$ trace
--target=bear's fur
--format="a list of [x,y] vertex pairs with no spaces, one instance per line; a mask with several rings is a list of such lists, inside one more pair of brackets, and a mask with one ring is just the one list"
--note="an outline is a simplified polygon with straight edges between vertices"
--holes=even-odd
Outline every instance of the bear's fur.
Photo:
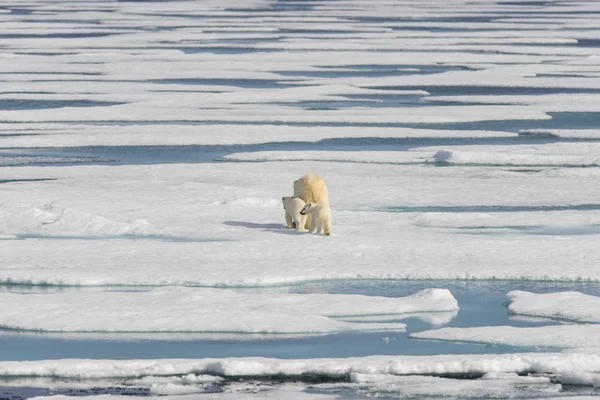
[[297,230],[303,230],[305,225],[308,218],[307,216],[301,214],[301,212],[305,206],[305,202],[301,199],[297,197],[291,196],[282,197],[283,207],[285,211],[286,224],[288,228],[294,228]]
[[326,203],[307,203],[303,208],[299,214],[304,215],[311,214],[311,226],[310,233],[322,233],[326,236],[330,236],[332,231],[331,227],[332,223],[331,211],[329,205]]
[[[314,174],[310,173],[303,176],[294,182],[293,186],[294,192],[294,196],[302,199],[306,203],[317,203],[329,205],[329,196],[327,186],[322,178]],[[310,230],[311,223],[311,219],[307,217],[305,228]]]

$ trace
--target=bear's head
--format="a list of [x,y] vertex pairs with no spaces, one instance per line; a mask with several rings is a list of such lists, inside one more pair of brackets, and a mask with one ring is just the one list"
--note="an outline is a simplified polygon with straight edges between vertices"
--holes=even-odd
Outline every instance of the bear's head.
[[308,203],[307,202],[300,212],[301,215],[304,215],[309,214],[314,211],[315,208],[319,206],[318,205],[317,203]]
[[282,198],[282,202],[285,210],[285,205],[286,201],[290,199],[292,197],[288,196],[283,196]]

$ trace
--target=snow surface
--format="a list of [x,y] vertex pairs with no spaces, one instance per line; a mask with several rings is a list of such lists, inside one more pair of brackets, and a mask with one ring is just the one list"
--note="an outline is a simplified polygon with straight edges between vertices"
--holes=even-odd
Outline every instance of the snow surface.
[[595,325],[560,325],[556,326],[530,327],[495,326],[491,327],[445,328],[409,334],[412,338],[450,341],[491,345],[505,345],[522,347],[526,349],[537,349],[542,348],[551,349],[586,349],[597,353],[600,348],[600,340],[597,334],[599,327]]
[[20,130],[11,125],[4,128],[0,125],[0,131],[16,132],[20,135],[2,137],[2,146],[8,148],[39,148],[97,146],[120,146],[217,145],[240,145],[261,144],[275,142],[316,142],[328,139],[374,138],[456,138],[515,137],[515,133],[496,131],[475,131],[420,129],[379,127],[312,127],[261,125],[254,126],[244,125],[213,125],[191,126],[182,125],[114,126],[75,125],[55,124],[22,124]]
[[[599,176],[595,168],[546,170],[530,173],[481,167],[439,168],[428,165],[390,165],[361,163],[287,162],[283,171],[281,162],[147,165],[138,166],[20,167],[0,169],[0,179],[55,179],[48,181],[3,183],[0,205],[0,234],[19,238],[0,240],[0,281],[35,284],[100,285],[270,285],[324,279],[366,278],[397,279],[479,279],[600,280],[596,266],[600,260],[596,236],[598,185],[594,185]],[[280,197],[293,194],[292,182],[308,171],[318,171],[327,182],[331,195],[334,236],[327,238],[286,230]],[[472,227],[505,229],[504,234],[473,234]],[[299,258],[297,248],[311,248]],[[546,190],[550,181],[554,190]]]
[[[553,396],[561,390],[561,385],[557,383],[551,383],[548,377],[519,376],[513,373],[502,374],[490,373],[478,380],[466,380],[424,376],[399,376],[372,374],[351,374],[351,383],[325,384],[320,389],[320,393],[314,391],[314,387],[303,384],[285,384],[281,386],[271,387],[265,385],[253,387],[247,384],[233,383],[224,387],[224,393],[196,393],[206,391],[204,386],[187,384],[179,386],[173,385],[166,390],[159,384],[153,384],[150,388],[152,395],[168,395],[173,396],[177,399],[218,399],[241,398],[254,399],[258,398],[299,399],[341,399],[335,394],[342,392],[351,393],[356,397],[369,395],[376,391],[384,392],[389,396],[459,396],[463,398],[493,398],[503,396],[547,396]],[[55,396],[35,397],[36,400],[67,400],[66,396]],[[105,396],[90,396],[96,400],[115,397]],[[177,395],[194,393],[183,398]],[[328,389],[333,394],[327,394]]]
[[401,376],[378,374],[367,374],[353,373],[350,379],[359,385],[363,385],[371,391],[378,390],[388,393],[393,393],[398,396],[454,396],[462,398],[486,398],[528,396],[551,396],[560,392],[562,388],[560,384],[551,383],[549,377],[537,376],[520,376],[515,373],[487,373],[482,378],[474,380],[455,380],[444,378],[428,376]]
[[510,302],[508,308],[511,313],[528,316],[539,317],[553,318],[583,323],[600,323],[600,297],[586,295],[578,292],[566,292],[539,294],[522,291],[512,291],[507,294]]
[[379,151],[375,152],[363,151],[359,152],[353,151],[337,151],[333,152],[323,151],[281,151],[279,152],[266,152],[236,153],[224,156],[222,159],[228,161],[254,161],[258,162],[273,161],[322,161],[345,162],[370,163],[387,164],[421,163],[426,161],[429,157],[429,154],[424,152],[397,152]]
[[427,289],[405,298],[392,298],[335,294],[251,294],[219,289],[170,287],[155,289],[145,292],[66,292],[34,294],[0,293],[0,301],[7,306],[0,315],[0,326],[12,330],[78,332],[118,332],[122,333],[167,332],[293,334],[308,334],[350,331],[403,330],[405,324],[376,322],[353,323],[335,320],[340,317],[383,315],[447,311],[458,310],[457,301],[447,289]]
[[[497,345],[509,345],[513,346],[580,349],[597,352],[600,347],[600,341],[597,334],[599,321],[597,316],[600,299],[595,296],[591,296],[576,292],[562,292],[539,294],[522,291],[512,291],[507,294],[509,300],[508,311],[513,314],[534,317],[549,318],[588,324],[584,325],[565,325],[522,328],[505,326],[499,327],[445,328],[410,334],[415,338],[466,342]],[[589,383],[590,379],[583,377],[584,381]]]
[[433,160],[438,163],[477,165],[509,165],[532,166],[568,166],[587,167],[600,165],[600,157],[594,157],[590,158],[573,156],[559,156],[539,155],[507,154],[489,153],[467,152],[451,150],[440,150],[433,155]]
[[[62,338],[77,337],[78,331],[149,333],[170,340],[200,332],[332,333],[342,330],[404,328],[387,314],[400,312],[445,324],[456,315],[457,304],[450,293],[433,289],[408,299],[326,294],[238,293],[226,287],[276,285],[327,279],[486,279],[600,281],[598,241],[600,221],[597,121],[600,87],[598,3],[586,1],[553,2],[441,1],[398,2],[357,0],[279,5],[269,0],[243,0],[232,6],[216,0],[155,2],[50,2],[31,0],[16,4],[0,1],[3,35],[0,62],[0,283],[12,284],[97,286],[96,290],[40,293],[0,292],[2,325],[9,328],[51,330]],[[600,362],[597,326],[566,324],[531,328],[500,327],[448,328],[413,333],[412,337],[553,349],[555,353],[410,357],[397,356],[310,360],[284,360],[257,358],[182,360],[44,360],[0,363],[0,375],[19,379],[23,387],[58,385],[94,385],[117,378],[178,399],[278,398],[323,399],[351,396],[556,397],[564,384],[598,386]],[[292,181],[310,171],[323,175],[329,188],[334,219],[334,236],[325,238],[285,229],[280,197],[292,194]],[[512,291],[510,313],[595,324],[597,298],[575,293],[536,294]],[[219,394],[200,394],[205,387],[244,376],[297,378],[303,374],[347,380],[327,393],[316,393],[304,384],[279,385],[264,392],[242,382]],[[105,285],[170,286],[126,292]],[[449,380],[444,374],[482,377],[477,380]]]
[[[176,400],[223,400],[256,399],[278,399],[301,400],[340,400],[339,396],[335,394],[311,393],[306,391],[307,386],[293,385],[288,384],[282,387],[271,388],[251,387],[240,385],[230,392],[218,393],[197,393],[193,394],[176,392],[178,391],[163,393],[156,393],[152,392],[153,396],[145,397],[151,399],[159,399],[169,395],[169,399]],[[93,395],[85,397],[95,400],[134,399],[139,399],[139,396],[109,395]],[[71,400],[73,396],[58,395],[53,396],[44,396],[32,397],[32,399],[39,400]]]
[[199,375],[214,375],[230,378],[244,376],[248,377],[299,376],[303,374],[312,374],[324,377],[349,377],[353,374],[386,375],[391,379],[398,375],[429,375],[462,374],[480,376],[487,374],[528,373],[567,374],[596,372],[600,366],[600,355],[585,353],[520,353],[497,355],[447,355],[425,356],[374,356],[354,358],[289,360],[262,358],[238,358],[193,360],[187,359],[135,360],[93,360],[75,359],[4,362],[0,362],[0,375],[7,378],[42,378],[46,377],[84,379],[124,378],[133,379],[145,377],[186,376],[190,374]]

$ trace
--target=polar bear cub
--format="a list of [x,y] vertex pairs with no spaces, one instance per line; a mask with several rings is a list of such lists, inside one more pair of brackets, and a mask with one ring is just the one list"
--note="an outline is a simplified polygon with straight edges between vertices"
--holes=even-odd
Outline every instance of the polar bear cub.
[[303,230],[306,223],[307,217],[306,215],[300,214],[306,204],[301,198],[292,196],[287,196],[282,198],[283,207],[285,211],[286,224],[288,228],[294,228],[297,230]]
[[325,203],[306,203],[302,210],[300,212],[301,215],[311,214],[311,223],[310,233],[322,233],[326,236],[331,236],[331,231],[332,219],[329,204]]

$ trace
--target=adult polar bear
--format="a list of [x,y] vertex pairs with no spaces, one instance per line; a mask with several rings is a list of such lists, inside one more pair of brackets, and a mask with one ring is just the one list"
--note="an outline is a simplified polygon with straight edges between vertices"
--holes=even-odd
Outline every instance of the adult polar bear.
[[[303,176],[294,182],[293,186],[294,190],[294,196],[302,199],[306,203],[321,203],[329,205],[329,196],[327,187],[323,179],[317,175],[311,173]],[[306,218],[305,229],[310,230],[311,218]]]

